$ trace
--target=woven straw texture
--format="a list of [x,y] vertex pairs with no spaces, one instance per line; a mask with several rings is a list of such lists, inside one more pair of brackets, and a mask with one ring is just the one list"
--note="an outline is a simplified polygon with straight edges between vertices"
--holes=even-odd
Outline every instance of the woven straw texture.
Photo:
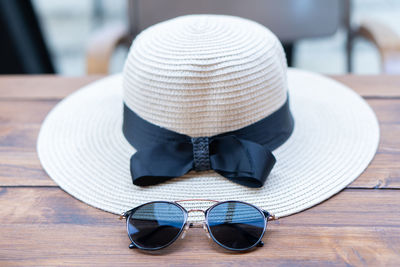
[[[373,158],[379,141],[379,128],[375,115],[365,101],[348,88],[332,80],[313,73],[292,69],[287,70],[281,45],[270,31],[254,22],[234,17],[204,15],[182,17],[156,25],[143,32],[133,43],[122,75],[111,76],[84,87],[60,102],[49,114],[43,124],[39,135],[37,148],[41,163],[51,178],[70,194],[95,207],[117,214],[147,201],[201,198],[220,200],[239,200],[249,202],[280,216],[286,216],[303,210],[321,202],[341,190],[359,176]],[[263,188],[248,188],[231,182],[212,171],[197,173],[193,172],[159,185],[144,187],[132,185],[129,169],[129,160],[135,150],[125,139],[121,131],[123,101],[142,117],[153,123],[194,137],[212,135],[246,126],[263,118],[279,108],[286,100],[289,92],[290,105],[295,121],[295,129],[289,140],[273,152],[278,161]],[[190,208],[207,208],[203,202],[190,202]]]
[[179,17],[151,27],[137,37],[132,46],[124,70],[124,100],[129,107],[144,119],[161,126],[193,137],[208,136],[238,129],[260,120],[279,108],[287,100],[286,61],[282,46],[274,34],[260,24],[237,17],[225,16],[196,15]]

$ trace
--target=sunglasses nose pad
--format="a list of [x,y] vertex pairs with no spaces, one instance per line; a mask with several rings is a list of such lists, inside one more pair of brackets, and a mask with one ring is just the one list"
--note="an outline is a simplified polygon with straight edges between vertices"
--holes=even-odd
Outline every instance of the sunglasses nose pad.
[[208,229],[205,223],[203,223],[203,228],[205,231],[208,238],[212,238],[211,237],[209,233]]
[[185,237],[188,230],[190,226],[189,222],[188,224],[187,222],[184,227],[182,235],[181,234],[181,239],[183,239]]

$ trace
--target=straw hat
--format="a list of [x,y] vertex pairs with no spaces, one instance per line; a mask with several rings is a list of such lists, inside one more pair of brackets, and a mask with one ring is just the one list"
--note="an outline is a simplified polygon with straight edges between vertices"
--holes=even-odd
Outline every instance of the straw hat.
[[[282,47],[276,36],[263,26],[251,21],[237,17],[214,15],[192,15],[175,18],[155,25],[142,32],[133,42],[122,74],[107,77],[82,88],[59,103],[47,116],[40,131],[37,147],[40,160],[47,173],[65,191],[89,205],[114,213],[119,213],[142,203],[157,200],[174,200],[196,198],[246,201],[281,216],[290,215],[315,205],[337,193],[358,177],[373,159],[379,140],[379,127],[374,113],[365,101],[350,89],[335,81],[317,74],[288,68]],[[229,180],[212,170],[199,172],[191,171],[184,175],[155,185],[141,186],[133,185],[130,170],[130,158],[136,151],[122,131],[124,105],[144,121],[171,131],[192,137],[213,136],[247,127],[268,117],[287,103],[288,99],[291,113],[294,120],[294,127],[289,138],[272,152],[277,162],[262,187],[254,188],[248,187]],[[194,201],[191,206],[202,207],[203,203]]]

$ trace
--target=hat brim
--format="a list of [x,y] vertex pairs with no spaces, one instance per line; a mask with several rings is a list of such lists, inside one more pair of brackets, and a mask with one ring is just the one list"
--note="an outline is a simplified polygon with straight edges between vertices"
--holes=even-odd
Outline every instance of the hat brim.
[[[156,200],[196,199],[201,198],[219,200],[238,200],[251,203],[280,217],[296,213],[322,202],[341,190],[358,177],[374,157],[379,141],[379,127],[375,114],[365,101],[349,88],[331,79],[311,72],[289,69],[288,74],[290,105],[295,122],[294,132],[288,141],[273,152],[277,160],[276,165],[262,188],[248,188],[234,183],[212,171],[201,173],[194,172],[155,186],[139,187],[132,184],[129,168],[130,158],[135,150],[125,139],[121,131],[123,102],[122,75],[116,75],[105,78],[86,86],[64,99],[48,114],[40,130],[37,146],[39,158],[43,167],[48,174],[62,189],[83,202],[106,211],[119,214],[124,211],[143,203]],[[201,207],[203,203],[193,201],[192,206]]]

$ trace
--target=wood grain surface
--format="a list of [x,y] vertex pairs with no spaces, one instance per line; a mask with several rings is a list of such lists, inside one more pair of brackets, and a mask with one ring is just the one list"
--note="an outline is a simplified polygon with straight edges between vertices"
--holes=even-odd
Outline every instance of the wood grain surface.
[[91,207],[75,199],[60,189],[42,169],[36,154],[36,140],[40,126],[47,113],[65,96],[100,77],[94,76],[77,78],[50,76],[2,76],[0,80],[0,266],[58,266],[62,265],[109,266],[189,266],[274,266],[279,265],[334,266],[400,266],[400,76],[337,76],[333,78],[351,87],[366,99],[376,113],[381,126],[381,139],[377,155],[366,171],[342,192],[317,206],[300,213],[271,222],[264,240],[265,246],[246,253],[234,253],[223,250],[209,240],[202,229],[191,229],[186,237],[168,248],[152,254],[128,249],[129,242],[123,221],[119,221],[116,216]]

